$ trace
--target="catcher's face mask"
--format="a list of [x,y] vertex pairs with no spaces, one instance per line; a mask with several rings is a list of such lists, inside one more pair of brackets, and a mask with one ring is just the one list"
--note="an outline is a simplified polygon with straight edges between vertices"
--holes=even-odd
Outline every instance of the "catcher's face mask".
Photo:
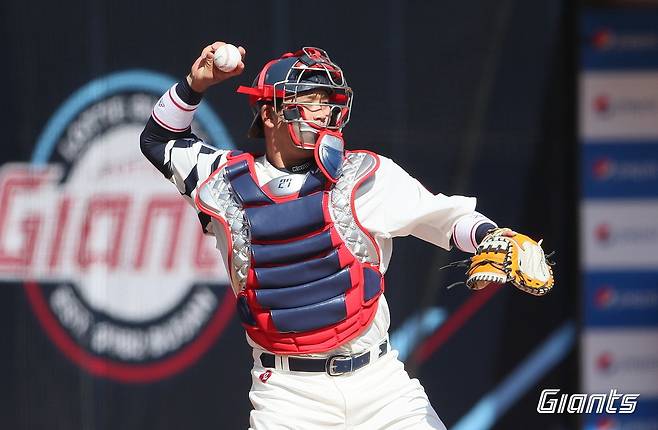
[[[351,105],[351,90],[327,84],[315,84],[310,85],[308,81],[313,80],[324,81],[325,75],[311,75],[306,82],[295,83],[283,82],[274,85],[274,108],[287,125],[293,144],[303,149],[314,149],[319,142],[318,137],[322,131],[328,131],[339,135],[349,120]],[[278,97],[277,94],[283,94],[283,97]],[[281,87],[281,91],[276,90]]]
[[[314,149],[320,142],[320,133],[326,131],[338,136],[349,120],[352,100],[352,90],[347,84],[341,69],[331,61],[324,50],[306,47],[294,53],[285,54],[278,59],[269,62],[259,74],[251,87],[240,86],[237,91],[249,95],[253,107],[259,102],[271,102],[276,112],[286,124],[294,145],[303,149]],[[249,133],[250,137],[263,137],[262,123],[257,113]]]

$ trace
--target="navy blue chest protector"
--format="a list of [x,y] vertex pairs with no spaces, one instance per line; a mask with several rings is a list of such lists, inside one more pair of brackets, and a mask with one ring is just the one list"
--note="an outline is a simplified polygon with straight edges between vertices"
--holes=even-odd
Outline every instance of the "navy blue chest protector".
[[361,227],[354,215],[354,195],[359,185],[374,173],[379,163],[375,154],[356,152],[346,155],[347,177],[339,177],[336,184],[330,183],[317,168],[309,172],[299,191],[286,198],[272,196],[259,186],[255,175],[252,154],[229,156],[228,162],[217,170],[198,190],[197,206],[224,226],[233,282],[239,284],[237,306],[242,323],[250,337],[262,347],[275,353],[286,354],[324,352],[335,348],[359,335],[372,321],[376,313],[378,299],[384,288],[384,280],[380,271],[376,245],[370,234]]

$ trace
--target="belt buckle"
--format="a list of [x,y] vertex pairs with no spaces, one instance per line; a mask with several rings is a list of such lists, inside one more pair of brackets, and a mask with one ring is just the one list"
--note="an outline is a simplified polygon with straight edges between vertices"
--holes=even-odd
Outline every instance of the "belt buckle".
[[[352,357],[347,355],[336,355],[327,359],[326,369],[326,373],[331,376],[339,376],[352,371],[353,365]],[[336,367],[335,361],[341,359],[350,359],[350,369],[346,371],[342,372],[336,371],[335,367]]]

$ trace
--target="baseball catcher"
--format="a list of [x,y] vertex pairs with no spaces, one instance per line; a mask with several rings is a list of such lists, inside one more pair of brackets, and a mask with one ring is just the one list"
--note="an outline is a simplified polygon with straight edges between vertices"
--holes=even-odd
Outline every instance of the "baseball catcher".
[[490,283],[510,282],[528,293],[542,295],[552,288],[552,274],[539,244],[527,237],[498,227],[495,223],[475,210],[476,198],[431,193],[392,160],[365,150],[346,150],[342,132],[349,122],[353,93],[342,70],[322,49],[306,47],[267,62],[249,86],[240,86],[236,91],[246,96],[255,116],[247,135],[264,141],[262,154],[214,149],[196,137],[189,128],[205,90],[243,72],[245,49],[238,48],[241,59],[231,71],[220,71],[214,60],[216,51],[224,49],[224,42],[216,42],[204,48],[187,77],[168,90],[157,103],[141,137],[141,150],[196,210],[205,233],[215,236],[236,297],[237,310],[253,353],[250,427],[254,429],[292,428],[297,429],[445,429],[417,379],[410,379],[388,339],[389,309],[384,294],[384,275],[391,259],[393,237],[412,235],[448,250],[453,246],[473,254],[466,284],[476,290]]

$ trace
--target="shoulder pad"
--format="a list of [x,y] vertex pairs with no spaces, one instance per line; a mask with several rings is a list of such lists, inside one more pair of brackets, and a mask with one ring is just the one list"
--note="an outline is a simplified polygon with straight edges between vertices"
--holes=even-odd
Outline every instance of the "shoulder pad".
[[356,151],[352,152],[347,152],[344,164],[351,165],[351,170],[355,168],[357,170],[352,174],[354,175],[352,179],[355,182],[373,173],[379,166],[379,159],[377,155],[373,153],[364,151]]

